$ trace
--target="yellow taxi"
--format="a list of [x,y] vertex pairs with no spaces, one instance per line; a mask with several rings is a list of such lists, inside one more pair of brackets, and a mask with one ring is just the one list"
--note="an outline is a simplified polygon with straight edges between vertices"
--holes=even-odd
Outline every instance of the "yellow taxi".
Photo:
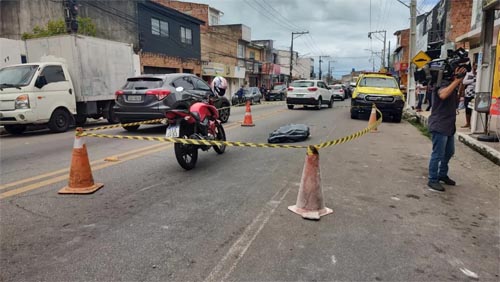
[[351,104],[351,118],[356,119],[363,115],[370,115],[372,104],[375,104],[385,117],[391,116],[394,122],[400,122],[405,102],[405,99],[397,81],[392,75],[384,73],[364,73],[360,75],[357,81],[355,90],[352,95]]

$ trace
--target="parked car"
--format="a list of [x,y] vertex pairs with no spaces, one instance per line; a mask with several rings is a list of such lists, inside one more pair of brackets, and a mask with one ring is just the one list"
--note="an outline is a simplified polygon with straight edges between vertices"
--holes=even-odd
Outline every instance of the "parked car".
[[257,87],[247,87],[243,89],[244,98],[243,96],[241,100],[240,100],[237,94],[238,93],[234,93],[231,101],[233,106],[234,105],[240,105],[246,102],[246,101],[250,101],[252,105],[255,103],[260,103],[262,98],[262,95],[259,88]]
[[278,84],[280,85],[276,85],[266,93],[265,98],[266,101],[277,100],[279,100],[284,101],[287,96],[287,86],[283,84]]
[[344,86],[345,85],[340,84],[337,84],[333,85],[329,85],[331,91],[334,98],[341,99],[339,100],[344,101],[347,97],[347,91]]
[[[230,111],[230,104],[228,99],[223,96],[221,97],[214,94],[207,83],[193,74],[178,73],[174,74],[150,75],[144,75],[128,78],[126,83],[121,90],[116,91],[116,100],[114,110],[118,118],[121,123],[126,123],[142,121],[160,118],[164,118],[167,110],[174,109],[189,109],[190,105],[208,95],[216,95],[215,106],[218,108],[226,108],[219,111],[220,119],[223,123],[229,119]],[[136,131],[140,126],[125,127],[128,131]],[[175,89],[180,86],[184,89],[180,92]]]
[[314,106],[319,110],[324,105],[328,105],[329,109],[333,106],[334,100],[333,96],[328,86],[321,80],[298,80],[292,82],[288,88],[287,98],[286,100],[288,109],[293,109],[295,105]]
[[361,115],[369,116],[372,104],[375,104],[379,110],[383,113],[384,117],[388,116],[392,116],[394,122],[400,123],[405,102],[405,98],[395,78],[388,74],[384,73],[363,73],[360,77],[352,97],[351,104],[351,119],[357,119]]

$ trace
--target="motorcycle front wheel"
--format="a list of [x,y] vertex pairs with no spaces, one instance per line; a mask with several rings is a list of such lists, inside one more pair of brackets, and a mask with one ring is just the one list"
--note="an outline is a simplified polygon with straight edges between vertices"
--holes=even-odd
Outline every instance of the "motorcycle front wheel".
[[[217,123],[215,130],[215,140],[218,141],[226,141],[226,137],[224,129],[222,125],[223,124]],[[218,154],[222,154],[225,152],[226,146],[227,145],[214,145],[213,147],[216,153],[217,152]]]
[[[180,166],[186,170],[190,170],[194,168],[196,164],[198,156],[198,149],[196,145],[185,144],[179,143],[174,143],[174,150],[176,158]],[[194,133],[194,130],[192,126],[187,125],[183,123],[180,127],[180,138],[189,139],[190,135]]]

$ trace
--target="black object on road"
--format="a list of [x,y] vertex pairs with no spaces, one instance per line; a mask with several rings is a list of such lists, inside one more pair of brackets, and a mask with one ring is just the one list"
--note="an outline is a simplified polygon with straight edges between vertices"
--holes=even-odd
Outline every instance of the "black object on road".
[[306,140],[309,137],[310,133],[309,127],[303,124],[290,124],[281,127],[270,134],[268,139],[268,143],[283,143],[298,142]]

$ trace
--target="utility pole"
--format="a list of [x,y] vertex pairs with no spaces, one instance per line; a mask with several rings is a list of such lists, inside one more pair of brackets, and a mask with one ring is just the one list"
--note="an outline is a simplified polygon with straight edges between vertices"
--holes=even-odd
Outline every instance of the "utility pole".
[[321,80],[322,76],[322,68],[321,70],[322,57],[324,58],[331,57],[327,55],[320,55],[319,58],[319,80]]
[[383,41],[384,46],[382,51],[381,66],[384,67],[385,67],[385,60],[386,42],[386,30],[382,30],[378,31],[372,31],[368,33],[368,38],[372,39],[372,34],[377,33],[382,33],[384,34]]
[[408,68],[407,73],[408,80],[407,103],[407,108],[410,108],[416,105],[415,104],[416,101],[415,92],[414,67],[411,62],[412,58],[415,56],[416,46],[416,21],[417,5],[416,0],[411,0],[410,5],[410,15],[411,19],[410,30],[410,42],[408,58]]
[[293,80],[292,79],[292,75],[293,63],[293,46],[294,36],[297,35],[299,35],[296,37],[299,37],[301,35],[310,33],[307,31],[303,32],[292,32],[291,42],[290,55],[290,64],[289,81]]
[[387,71],[391,70],[390,69],[390,48],[391,50],[390,45],[391,42],[389,40],[388,45],[387,60]]

